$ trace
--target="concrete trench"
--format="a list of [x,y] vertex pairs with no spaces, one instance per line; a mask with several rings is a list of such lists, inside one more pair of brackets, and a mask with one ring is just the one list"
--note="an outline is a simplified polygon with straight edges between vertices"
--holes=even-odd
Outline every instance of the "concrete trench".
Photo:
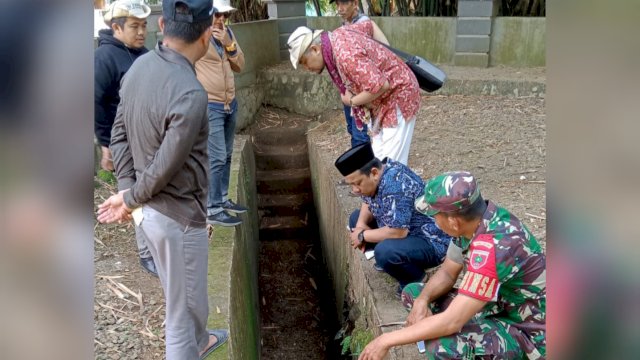
[[[210,308],[208,327],[229,327],[231,335],[229,345],[208,359],[325,359],[336,360],[357,358],[341,354],[341,341],[344,337],[358,333],[364,345],[373,337],[391,329],[378,325],[406,319],[406,312],[394,297],[387,278],[373,270],[360,253],[353,251],[348,244],[345,226],[348,213],[358,205],[358,199],[346,196],[349,187],[337,186],[338,174],[332,170],[334,158],[320,150],[312,132],[305,131],[319,125],[307,119],[301,126],[246,131],[236,136],[232,166],[229,197],[249,207],[250,211],[242,215],[243,225],[233,228],[215,227],[210,247],[209,264],[209,298]],[[388,359],[416,359],[415,345],[393,349]],[[285,113],[300,119],[300,115]]]
[[340,326],[336,310],[332,284],[324,262],[312,192],[310,168],[306,136],[306,125],[293,127],[277,127],[253,132],[251,137],[255,158],[259,224],[259,270],[258,281],[261,324],[261,359],[341,359],[339,341],[333,339]]

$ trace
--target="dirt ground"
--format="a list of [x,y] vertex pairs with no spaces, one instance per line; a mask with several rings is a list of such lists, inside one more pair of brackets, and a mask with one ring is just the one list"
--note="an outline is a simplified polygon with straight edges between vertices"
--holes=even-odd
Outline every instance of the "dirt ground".
[[323,265],[318,241],[298,240],[286,240],[262,241],[260,252],[260,277],[259,281],[261,306],[262,346],[261,359],[268,360],[328,359],[339,360],[338,343],[332,340],[339,327],[335,318],[335,305],[326,303],[329,299],[335,303],[335,298],[331,295],[332,287],[328,280],[326,270]]
[[[94,320],[95,339],[94,343],[95,359],[164,359],[164,332],[162,324],[165,316],[164,299],[159,279],[145,272],[139,264],[133,224],[125,225],[96,225],[95,230],[94,255],[95,275]],[[94,202],[96,206],[117,190],[107,182],[96,180]]]
[[[422,177],[427,178],[447,170],[469,170],[478,177],[483,195],[510,210],[523,221],[546,248],[545,204],[546,152],[545,100],[541,98],[517,98],[478,96],[424,96],[418,116],[408,164]],[[94,305],[95,359],[164,359],[164,302],[159,280],[143,271],[139,264],[132,225],[95,225],[95,301]],[[342,111],[335,111],[321,115],[326,121],[312,130],[320,134],[322,147],[337,156],[350,147],[349,136],[346,132]],[[96,206],[116,190],[113,186],[97,179],[94,200]]]

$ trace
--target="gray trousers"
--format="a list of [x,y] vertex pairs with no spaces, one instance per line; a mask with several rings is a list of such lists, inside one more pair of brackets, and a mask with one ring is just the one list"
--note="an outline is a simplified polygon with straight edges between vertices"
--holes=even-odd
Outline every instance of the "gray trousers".
[[145,205],[142,209],[144,217],[137,230],[144,239],[154,260],[164,292],[166,301],[166,323],[165,328],[166,360],[199,360],[199,352],[205,348],[208,343],[209,335],[206,326],[209,311],[207,292],[208,240],[206,228],[197,228],[185,227],[174,220]]
[[138,231],[137,226],[136,228],[136,240],[139,256],[142,260],[144,258],[148,258],[152,256],[147,246],[145,238],[141,231]]

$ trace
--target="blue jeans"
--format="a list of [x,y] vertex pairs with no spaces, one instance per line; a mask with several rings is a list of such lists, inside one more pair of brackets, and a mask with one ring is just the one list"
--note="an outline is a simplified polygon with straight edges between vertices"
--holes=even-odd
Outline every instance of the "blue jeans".
[[367,125],[363,123],[363,129],[358,131],[355,121],[351,115],[351,107],[347,105],[344,105],[344,111],[348,133],[351,135],[351,143],[352,147],[354,147],[361,144],[370,142],[370,138],[367,132]]
[[216,109],[209,104],[208,111],[209,128],[208,143],[209,167],[209,183],[207,207],[207,216],[215,215],[223,211],[222,204],[227,200],[230,175],[230,171],[237,112],[233,111],[230,113]]
[[[434,247],[428,239],[417,236],[410,235],[406,237],[398,239],[387,239],[375,244],[374,253],[377,264],[388,274],[395,278],[403,289],[408,284],[414,282],[422,282],[425,275],[425,269],[431,268],[439,265],[441,262],[436,255]],[[351,215],[349,221],[349,225],[352,229],[357,223],[358,218],[361,210],[357,209]],[[378,225],[376,221],[368,224],[372,229],[377,229]]]

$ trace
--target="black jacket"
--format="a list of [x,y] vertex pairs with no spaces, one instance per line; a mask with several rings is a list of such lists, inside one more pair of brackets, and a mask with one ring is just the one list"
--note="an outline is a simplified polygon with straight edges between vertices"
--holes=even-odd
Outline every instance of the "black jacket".
[[135,49],[126,47],[124,43],[115,38],[111,29],[99,30],[98,48],[95,51],[95,66],[94,70],[95,78],[95,87],[94,98],[95,108],[94,125],[95,135],[100,145],[108,147],[111,139],[111,131],[114,121],[118,105],[120,101],[119,92],[121,80],[136,59],[141,55],[149,51],[145,48]]

